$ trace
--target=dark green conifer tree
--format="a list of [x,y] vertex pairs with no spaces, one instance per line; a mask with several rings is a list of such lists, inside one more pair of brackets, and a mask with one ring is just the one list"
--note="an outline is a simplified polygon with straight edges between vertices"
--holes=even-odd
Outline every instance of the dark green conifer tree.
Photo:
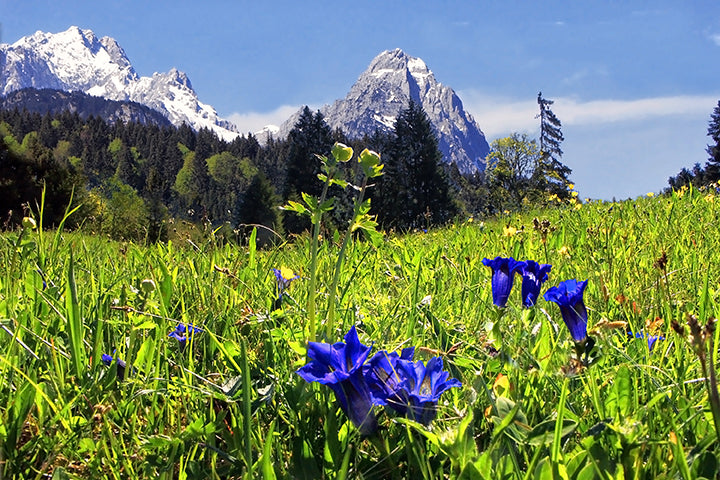
[[383,158],[385,166],[384,175],[380,178],[373,202],[377,205],[378,218],[381,224],[402,229],[415,228],[423,228],[430,224],[441,224],[450,220],[458,211],[458,206],[452,197],[447,175],[441,164],[442,154],[438,148],[438,142],[429,119],[419,104],[411,101],[408,107],[399,114],[394,126],[394,133],[387,147],[387,153]]
[[535,189],[544,190],[551,194],[555,194],[562,199],[570,198],[570,190],[567,186],[571,183],[569,179],[572,170],[560,161],[563,153],[560,147],[564,137],[561,131],[561,122],[549,107],[555,102],[543,98],[539,91],[537,100],[540,111],[538,115],[540,119],[540,137],[539,141],[540,153],[540,160],[534,176]]
[[253,178],[243,197],[239,210],[238,221],[244,232],[249,234],[252,228],[257,228],[257,245],[263,246],[277,239],[275,233],[282,234],[282,227],[279,206],[279,199],[268,179],[262,172],[258,172]]
[[[317,176],[320,172],[321,162],[316,155],[328,155],[333,145],[333,138],[332,131],[325,121],[323,116],[319,111],[313,114],[309,108],[305,106],[300,117],[288,135],[288,146],[286,164],[287,168],[283,193],[283,201],[291,200],[300,201],[303,192],[316,197],[320,196],[323,186]],[[310,224],[308,218],[295,215],[286,215],[284,218],[285,230],[290,233],[298,233],[308,228]]]
[[708,145],[706,150],[709,156],[705,169],[705,177],[704,179],[706,183],[718,182],[720,179],[720,100],[714,109],[709,124],[707,134],[712,140],[712,144]]

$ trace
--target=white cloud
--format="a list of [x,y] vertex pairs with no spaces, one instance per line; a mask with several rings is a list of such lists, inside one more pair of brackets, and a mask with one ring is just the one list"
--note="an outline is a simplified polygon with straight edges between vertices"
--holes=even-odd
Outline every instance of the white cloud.
[[[700,116],[708,119],[720,96],[685,96],[660,97],[631,100],[603,100],[583,101],[571,98],[555,98],[552,109],[564,126],[594,125],[626,122],[661,117],[686,116]],[[537,118],[538,110],[536,99],[519,101],[495,96],[491,97],[478,91],[458,91],[466,110],[471,112],[488,138],[494,138],[514,132],[536,133],[539,127]]]
[[709,117],[714,107],[717,103],[717,96],[672,96],[630,100],[601,100],[582,102],[570,99],[560,99],[556,100],[553,110],[565,125],[582,125],[604,123],[613,123],[639,120],[658,117],[683,116],[693,116],[700,115]]
[[712,34],[708,37],[718,46],[720,46],[720,33],[716,34]]
[[299,110],[302,106],[283,105],[271,111],[265,112],[231,113],[226,119],[235,125],[242,134],[260,132],[265,126],[272,125],[279,126],[293,114]]

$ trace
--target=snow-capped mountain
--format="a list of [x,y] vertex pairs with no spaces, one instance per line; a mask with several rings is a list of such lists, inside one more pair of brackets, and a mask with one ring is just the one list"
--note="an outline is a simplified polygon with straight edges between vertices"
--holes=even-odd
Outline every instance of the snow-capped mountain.
[[68,91],[78,91],[112,100],[138,102],[163,114],[175,125],[186,123],[196,130],[205,127],[214,131],[224,140],[231,140],[239,135],[234,126],[219,117],[213,107],[200,102],[186,74],[175,69],[165,73],[156,73],[151,77],[140,77],[135,71],[121,46],[111,37],[97,38],[92,31],[74,26],[63,32],[54,34],[39,31],[12,44],[0,44],[0,96],[28,87],[40,89],[47,88]]
[[[397,115],[408,106],[410,99],[422,106],[437,133],[439,146],[446,162],[454,162],[462,173],[473,173],[485,169],[485,157],[489,152],[489,146],[483,133],[471,115],[464,110],[462,102],[452,89],[436,81],[434,75],[420,58],[411,57],[399,49],[381,52],[371,63],[367,70],[361,74],[346,97],[320,109],[330,127],[334,129],[339,127],[351,138],[359,138],[366,134],[372,134],[376,129],[392,131]],[[284,138],[299,118],[299,112],[282,124],[276,137]]]

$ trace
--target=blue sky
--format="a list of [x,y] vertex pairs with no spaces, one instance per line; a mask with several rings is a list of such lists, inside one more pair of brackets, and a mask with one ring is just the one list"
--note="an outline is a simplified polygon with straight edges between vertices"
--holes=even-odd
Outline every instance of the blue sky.
[[187,73],[201,101],[212,105],[221,116],[235,122],[243,132],[255,131],[267,124],[278,124],[303,104],[316,108],[342,97],[379,52],[398,47],[410,55],[422,58],[441,83],[453,87],[490,141],[517,131],[537,136],[537,91],[556,102],[552,109],[562,122],[564,159],[582,197],[607,199],[635,197],[667,187],[667,178],[686,166],[706,162],[707,124],[720,96],[720,3],[715,0],[687,1],[395,1],[208,1],[204,2],[139,0],[85,1],[0,0],[2,42],[11,43],[36,31],[61,32],[73,25],[93,30],[98,36],[111,36],[121,44],[139,75],[146,76],[175,67]]

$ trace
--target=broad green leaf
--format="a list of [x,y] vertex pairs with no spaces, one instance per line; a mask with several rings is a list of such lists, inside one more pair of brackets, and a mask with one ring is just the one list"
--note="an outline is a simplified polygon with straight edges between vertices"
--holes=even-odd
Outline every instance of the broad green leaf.
[[614,389],[617,402],[617,409],[618,413],[621,417],[625,417],[634,410],[632,403],[633,403],[632,386],[629,369],[623,365],[618,370],[615,376],[614,383]]
[[[553,419],[544,421],[537,425],[527,434],[527,438],[526,440],[528,444],[537,446],[549,444],[552,442],[555,434],[556,420]],[[564,437],[574,431],[577,427],[577,422],[569,419],[564,419],[560,432],[561,436]]]

